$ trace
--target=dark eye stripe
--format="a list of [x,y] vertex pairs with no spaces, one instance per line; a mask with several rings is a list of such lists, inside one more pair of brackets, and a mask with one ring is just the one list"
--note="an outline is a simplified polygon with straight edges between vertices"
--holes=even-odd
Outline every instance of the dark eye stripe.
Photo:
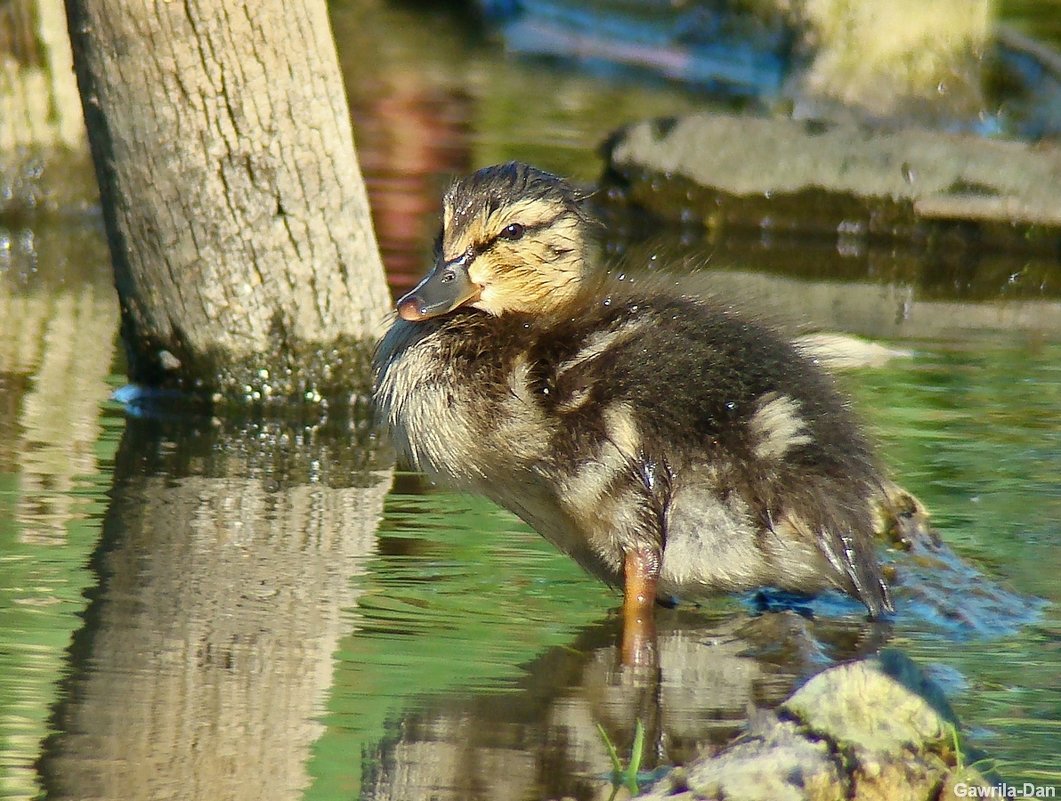
[[[520,238],[524,238],[529,234],[549,227],[555,223],[562,215],[562,213],[549,219],[536,223],[528,225],[520,224],[523,230]],[[492,247],[501,239],[508,239],[499,232],[482,245],[475,249],[479,252],[483,252]]]
[[[459,258],[467,258],[469,265],[473,258],[489,250],[500,240],[505,238],[499,233],[484,242],[475,244]],[[553,225],[566,212],[561,212],[553,217],[543,221],[528,225],[523,224],[523,233],[521,238],[525,238],[528,234],[533,233]],[[442,253],[442,235],[440,232],[438,241],[439,253]]]

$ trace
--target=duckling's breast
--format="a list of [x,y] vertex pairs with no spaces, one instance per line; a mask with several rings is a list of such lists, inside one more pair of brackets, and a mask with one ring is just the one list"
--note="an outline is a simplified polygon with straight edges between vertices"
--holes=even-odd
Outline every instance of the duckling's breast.
[[376,355],[376,400],[378,413],[390,431],[399,455],[417,468],[458,487],[484,492],[487,485],[510,480],[514,474],[541,461],[547,452],[552,427],[538,404],[527,397],[529,362],[525,349],[518,341],[499,338],[484,314],[457,314],[439,321],[409,322],[398,319],[381,342]]
[[571,446],[557,448],[572,437],[559,436],[563,421],[553,412],[549,386],[541,381],[537,336],[519,321],[501,320],[477,313],[458,313],[442,320],[411,323],[398,319],[384,338],[376,353],[376,398],[378,414],[388,428],[400,458],[447,486],[482,494],[511,511],[593,573],[610,582],[618,581],[621,559],[613,554],[607,559],[587,535],[584,518],[592,509],[573,515],[565,479],[577,463],[599,470],[602,457],[596,446],[585,452]]

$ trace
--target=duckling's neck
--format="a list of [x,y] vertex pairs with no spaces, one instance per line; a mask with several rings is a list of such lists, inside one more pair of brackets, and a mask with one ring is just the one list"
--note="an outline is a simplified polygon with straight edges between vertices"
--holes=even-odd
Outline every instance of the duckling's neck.
[[623,287],[616,283],[613,276],[606,270],[598,268],[589,268],[581,273],[577,282],[571,286],[564,292],[555,294],[550,298],[551,302],[535,313],[542,319],[542,324],[547,326],[560,321],[585,318],[610,305],[613,297],[622,294]]

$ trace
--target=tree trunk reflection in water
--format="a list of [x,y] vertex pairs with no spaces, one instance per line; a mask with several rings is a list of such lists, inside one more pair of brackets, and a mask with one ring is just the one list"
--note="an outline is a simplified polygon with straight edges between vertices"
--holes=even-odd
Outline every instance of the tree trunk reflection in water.
[[308,429],[286,429],[259,424],[234,433],[130,419],[118,453],[112,497],[94,564],[100,581],[71,650],[71,671],[39,769],[50,798],[142,799],[228,799],[295,798],[308,782],[304,765],[322,726],[313,719],[323,710],[338,641],[356,624],[350,613],[358,595],[351,583],[375,549],[375,534],[391,472],[355,426],[342,437],[317,436]]

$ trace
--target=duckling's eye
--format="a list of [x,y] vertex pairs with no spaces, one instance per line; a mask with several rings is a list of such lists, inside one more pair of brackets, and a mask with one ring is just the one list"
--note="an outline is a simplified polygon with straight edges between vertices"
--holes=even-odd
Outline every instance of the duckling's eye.
[[505,239],[514,241],[522,238],[525,232],[525,228],[522,224],[516,223],[512,223],[507,226],[501,231],[500,236]]

